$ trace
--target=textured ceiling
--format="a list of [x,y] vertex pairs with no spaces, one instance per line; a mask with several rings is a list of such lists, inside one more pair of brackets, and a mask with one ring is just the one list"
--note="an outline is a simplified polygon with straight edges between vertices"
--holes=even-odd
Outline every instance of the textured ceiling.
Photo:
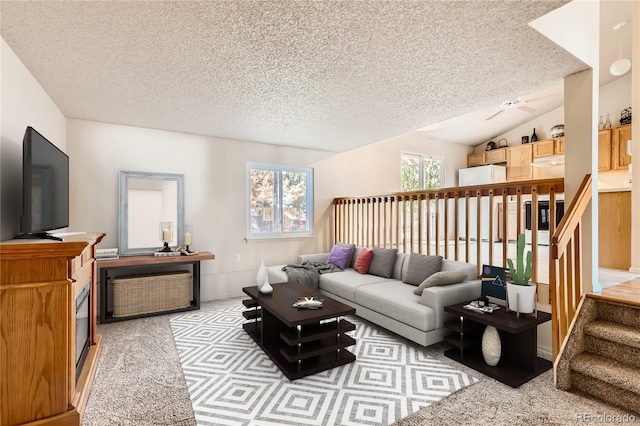
[[166,2],[19,2],[1,1],[2,36],[67,117],[338,152],[375,142],[462,114],[502,103],[506,99],[558,83],[565,76],[587,67],[526,24],[562,5],[567,1],[264,1]]

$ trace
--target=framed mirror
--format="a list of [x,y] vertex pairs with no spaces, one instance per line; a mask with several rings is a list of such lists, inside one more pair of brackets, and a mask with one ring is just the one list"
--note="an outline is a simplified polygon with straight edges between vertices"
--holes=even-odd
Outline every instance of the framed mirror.
[[171,238],[170,247],[183,247],[184,215],[184,175],[159,173],[119,171],[119,255],[131,255],[152,254],[157,249],[164,245],[163,236],[167,235],[167,229],[162,229],[161,223],[171,222],[172,226],[170,232]]

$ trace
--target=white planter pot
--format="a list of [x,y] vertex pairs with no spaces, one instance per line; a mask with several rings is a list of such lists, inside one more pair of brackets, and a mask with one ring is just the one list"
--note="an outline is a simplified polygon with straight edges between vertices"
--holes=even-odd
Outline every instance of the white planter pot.
[[535,309],[536,299],[536,286],[531,284],[526,286],[516,285],[508,282],[507,285],[508,305],[510,310],[517,311],[521,313],[533,313]]

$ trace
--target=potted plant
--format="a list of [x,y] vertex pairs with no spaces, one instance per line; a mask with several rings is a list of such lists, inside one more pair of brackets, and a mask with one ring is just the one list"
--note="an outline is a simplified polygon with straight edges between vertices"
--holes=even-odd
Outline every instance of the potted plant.
[[532,252],[528,251],[526,255],[526,265],[524,256],[525,242],[525,234],[521,233],[518,237],[517,244],[517,257],[516,259],[517,267],[515,267],[512,259],[507,259],[508,264],[511,275],[511,281],[507,281],[507,292],[509,305],[509,309],[523,313],[532,313],[535,309],[535,305],[536,285],[529,282],[532,272]]

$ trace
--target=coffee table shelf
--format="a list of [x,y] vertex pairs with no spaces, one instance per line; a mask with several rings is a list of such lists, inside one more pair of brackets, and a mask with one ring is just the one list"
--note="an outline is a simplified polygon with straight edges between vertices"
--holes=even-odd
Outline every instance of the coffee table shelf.
[[[290,380],[297,379],[355,361],[355,356],[345,348],[354,345],[357,341],[344,333],[355,329],[355,325],[339,317],[355,314],[355,309],[315,291],[293,283],[272,284],[273,292],[268,295],[260,293],[257,287],[245,287],[242,291],[252,299],[243,301],[243,305],[254,310],[244,312],[245,317],[252,317],[253,321],[243,324],[243,328]],[[298,297],[313,297],[325,298],[322,309],[297,309],[292,306]]]

